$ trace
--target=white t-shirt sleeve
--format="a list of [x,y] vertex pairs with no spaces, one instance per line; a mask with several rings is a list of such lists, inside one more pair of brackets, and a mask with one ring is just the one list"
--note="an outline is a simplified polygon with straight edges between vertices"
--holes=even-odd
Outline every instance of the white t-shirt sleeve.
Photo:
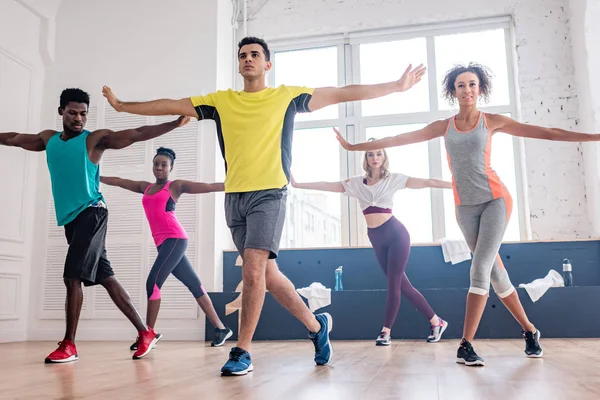
[[390,183],[390,187],[394,192],[402,189],[406,188],[406,184],[409,178],[408,176],[398,173],[392,173],[390,176],[391,181]]
[[347,181],[345,180],[341,181],[342,185],[344,188],[344,194],[350,197],[354,197],[356,198],[360,196],[360,185],[363,185],[363,177],[361,176],[350,177]]

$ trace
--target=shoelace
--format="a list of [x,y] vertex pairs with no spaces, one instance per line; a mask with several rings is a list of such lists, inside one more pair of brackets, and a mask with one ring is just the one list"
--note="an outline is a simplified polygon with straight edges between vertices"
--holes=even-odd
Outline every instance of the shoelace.
[[535,347],[536,345],[535,339],[533,333],[529,332],[525,332],[524,335],[523,335],[526,341],[527,346],[530,347]]
[[316,336],[313,338],[310,339],[313,341],[315,352],[320,352],[321,350],[321,346]]
[[476,355],[475,351],[474,351],[473,347],[470,343],[466,342],[460,345],[466,350],[468,354],[472,355]]
[[230,355],[230,360],[237,362],[239,362],[243,354],[242,352],[232,352]]
[[57,343],[59,347],[59,349],[66,349],[67,347],[67,343],[63,342],[65,341],[61,341]]

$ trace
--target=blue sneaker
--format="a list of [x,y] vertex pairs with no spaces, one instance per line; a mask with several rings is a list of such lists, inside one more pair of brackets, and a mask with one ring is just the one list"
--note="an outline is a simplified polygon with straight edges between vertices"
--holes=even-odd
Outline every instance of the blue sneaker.
[[316,333],[309,333],[309,337],[313,342],[315,349],[315,355],[314,360],[317,365],[326,365],[331,361],[333,350],[330,343],[329,334],[332,329],[332,319],[331,314],[325,313],[315,315],[316,319],[321,323],[321,330]]
[[250,354],[247,351],[237,347],[233,347],[230,352],[229,359],[222,368],[221,371],[222,376],[236,376],[245,375],[249,372],[253,371],[253,367]]

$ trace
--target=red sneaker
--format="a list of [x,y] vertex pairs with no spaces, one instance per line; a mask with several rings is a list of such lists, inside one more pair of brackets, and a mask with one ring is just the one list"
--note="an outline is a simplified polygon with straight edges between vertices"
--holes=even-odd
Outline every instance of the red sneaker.
[[78,356],[75,344],[69,340],[64,340],[58,343],[59,347],[54,351],[47,356],[44,363],[65,363],[74,361],[78,360]]
[[146,356],[150,352],[157,342],[161,339],[161,335],[157,333],[151,328],[149,328],[148,331],[141,331],[138,333],[137,350],[134,354],[132,358],[135,359],[140,359]]

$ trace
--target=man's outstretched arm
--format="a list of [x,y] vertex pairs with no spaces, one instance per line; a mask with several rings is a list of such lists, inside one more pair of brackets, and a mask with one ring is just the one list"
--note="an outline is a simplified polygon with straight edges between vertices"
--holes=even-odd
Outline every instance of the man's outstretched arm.
[[93,133],[101,136],[99,143],[100,146],[105,149],[121,149],[129,146],[137,142],[146,141],[157,137],[167,133],[179,127],[186,125],[190,119],[189,117],[179,117],[177,120],[157,125],[142,126],[138,128],[120,131],[102,130]]
[[413,69],[410,64],[402,76],[398,81],[371,85],[351,85],[339,88],[333,87],[317,88],[313,93],[311,99],[308,104],[309,111],[315,111],[330,105],[352,101],[373,99],[385,96],[393,93],[407,91],[420,81],[425,73],[426,69],[422,64]]
[[185,98],[177,100],[173,99],[162,99],[143,102],[126,102],[119,100],[108,86],[104,86],[102,91],[104,96],[115,110],[119,112],[124,112],[132,114],[151,116],[161,116],[174,115],[194,117],[197,118],[198,116],[190,98]]
[[44,139],[44,135],[51,135],[56,132],[48,129],[37,134],[21,134],[13,132],[0,133],[0,145],[19,147],[25,150],[40,152],[45,150],[46,146]]

